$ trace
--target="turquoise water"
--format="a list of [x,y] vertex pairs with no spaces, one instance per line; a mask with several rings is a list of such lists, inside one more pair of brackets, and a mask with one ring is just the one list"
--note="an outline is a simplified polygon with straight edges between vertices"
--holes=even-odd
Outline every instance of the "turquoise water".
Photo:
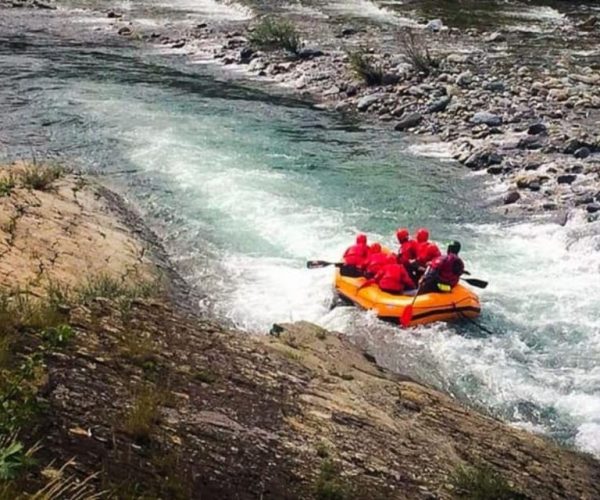
[[[84,24],[66,30],[41,13],[39,19],[16,13],[0,33],[0,64],[6,75],[0,94],[2,157],[59,156],[102,178],[125,196],[162,238],[178,269],[202,296],[197,309],[254,334],[264,334],[274,322],[306,319],[343,332],[375,354],[384,365],[442,388],[517,425],[539,431],[589,451],[600,453],[600,307],[598,303],[600,259],[598,226],[572,221],[565,227],[539,220],[507,221],[485,208],[491,192],[485,177],[474,176],[450,163],[409,154],[410,139],[388,130],[365,127],[242,80],[229,82],[214,68],[119,45],[109,38],[89,40]],[[427,326],[406,332],[381,323],[368,313],[349,308],[330,309],[331,270],[305,270],[305,259],[336,260],[358,231],[391,245],[393,232],[400,225],[429,227],[435,240],[461,239],[467,264],[473,275],[490,281],[490,287],[481,294],[484,311],[481,322],[496,334],[487,336],[469,324]]]

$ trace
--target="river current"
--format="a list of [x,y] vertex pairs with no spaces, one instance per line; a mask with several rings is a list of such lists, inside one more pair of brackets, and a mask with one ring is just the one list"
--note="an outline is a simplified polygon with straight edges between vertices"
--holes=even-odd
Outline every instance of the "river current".
[[[103,28],[104,20],[81,11],[57,14],[50,12],[0,11],[0,158],[56,158],[96,175],[116,189],[144,216],[149,226],[160,236],[179,271],[203,297],[197,308],[252,334],[265,334],[274,322],[308,320],[342,332],[373,353],[384,366],[446,390],[463,401],[517,425],[551,436],[561,442],[600,456],[600,228],[574,219],[563,226],[543,219],[508,220],[486,208],[492,189],[484,177],[474,176],[451,162],[411,155],[410,138],[385,130],[364,126],[311,106],[282,92],[239,79],[231,81],[212,65],[191,65],[183,58],[168,56],[148,47],[134,47],[116,39]],[[306,270],[306,259],[336,260],[358,231],[365,231],[370,239],[393,245],[393,233],[398,226],[428,227],[436,241],[461,240],[464,258],[472,275],[491,282],[481,296],[483,307],[482,324],[494,334],[486,334],[469,324],[438,324],[405,331],[379,322],[371,314],[346,307],[330,310],[331,269]],[[216,15],[246,15],[240,9]],[[204,1],[202,19],[213,8]]]

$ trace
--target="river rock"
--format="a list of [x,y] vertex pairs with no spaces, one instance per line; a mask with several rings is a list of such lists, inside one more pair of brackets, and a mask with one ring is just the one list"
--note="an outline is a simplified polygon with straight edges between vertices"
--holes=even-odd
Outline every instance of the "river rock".
[[572,183],[576,180],[577,176],[576,174],[562,174],[557,177],[557,183],[560,184],[570,184]]
[[590,149],[586,146],[585,146],[578,148],[573,154],[576,158],[580,159],[584,159],[588,157],[591,153]]
[[255,53],[253,49],[249,47],[245,47],[240,50],[239,57],[239,59],[242,64],[248,64],[251,60]]
[[[176,49],[184,47],[186,44],[186,40],[182,39],[174,42],[170,47]],[[232,60],[233,62],[233,59]]]
[[367,110],[371,106],[382,98],[383,94],[378,93],[376,94],[372,94],[364,96],[358,100],[356,107],[358,111],[363,112]]
[[521,138],[518,143],[517,146],[518,149],[535,150],[540,149],[544,146],[544,142],[541,136],[535,135],[528,135]]
[[559,102],[563,102],[567,100],[569,97],[569,93],[567,89],[559,88],[552,88],[548,93],[548,99],[554,100]]
[[503,121],[501,116],[488,112],[478,112],[473,115],[470,121],[475,124],[484,124],[492,127],[502,125]]
[[600,211],[600,203],[593,202],[595,203],[588,204],[586,207],[587,212],[590,213],[596,213]]
[[598,23],[598,17],[593,15],[581,23],[577,24],[577,28],[581,30],[587,31],[591,31]]
[[452,100],[452,95],[447,95],[437,100],[430,104],[427,108],[427,113],[435,113],[444,111]]
[[495,92],[503,92],[506,90],[506,86],[504,82],[498,80],[496,81],[491,81],[487,82],[483,85],[483,89],[488,91]]
[[505,196],[503,201],[505,205],[510,204],[516,203],[521,197],[520,193],[517,191],[509,191]]
[[422,118],[421,114],[417,112],[413,112],[406,115],[402,116],[399,122],[394,126],[395,130],[400,131],[417,126],[421,122]]
[[587,144],[579,139],[576,138],[572,138],[568,140],[563,149],[563,153],[566,154],[573,154],[579,149],[584,147],[588,147],[588,144]]
[[313,59],[318,57],[322,57],[325,53],[321,50],[312,48],[301,48],[297,53],[297,57],[301,59]]
[[459,74],[456,79],[456,84],[461,87],[466,87],[471,84],[473,80],[473,76],[471,72],[467,70]]
[[506,41],[506,37],[503,33],[499,32],[493,32],[485,38],[484,39],[485,42],[489,43],[504,42]]
[[434,19],[429,21],[425,27],[425,29],[426,29],[432,32],[438,32],[443,29],[444,25],[441,19]]
[[116,12],[112,10],[107,13],[107,18],[112,18],[110,19],[117,18],[121,18],[123,14],[119,13]]
[[540,122],[532,124],[528,128],[528,129],[527,133],[530,135],[547,134],[547,127],[544,123]]
[[476,170],[482,169],[488,167],[492,165],[497,165],[501,163],[503,158],[500,154],[485,148],[475,150],[464,162],[464,165],[471,169]]
[[122,36],[131,36],[133,32],[132,28],[129,26],[123,26],[118,30],[118,34]]

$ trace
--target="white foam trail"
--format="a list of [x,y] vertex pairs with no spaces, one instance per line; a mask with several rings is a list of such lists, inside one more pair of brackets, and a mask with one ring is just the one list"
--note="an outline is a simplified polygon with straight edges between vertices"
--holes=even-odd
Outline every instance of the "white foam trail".
[[352,0],[348,1],[336,1],[327,4],[327,9],[339,15],[347,14],[357,18],[371,19],[386,24],[391,24],[401,26],[419,26],[417,22],[413,19],[401,16],[386,7],[382,7],[369,0]]

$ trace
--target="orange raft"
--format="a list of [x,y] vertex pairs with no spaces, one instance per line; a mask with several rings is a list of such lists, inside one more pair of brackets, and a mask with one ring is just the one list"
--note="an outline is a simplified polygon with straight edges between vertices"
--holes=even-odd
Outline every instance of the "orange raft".
[[[477,295],[459,283],[448,293],[432,293],[420,295],[416,298],[414,305],[411,326],[439,321],[450,321],[465,318],[476,318],[480,313],[480,303]],[[405,295],[394,295],[383,292],[375,285],[366,287],[359,291],[358,287],[366,280],[362,277],[356,278],[341,275],[339,269],[336,269],[335,280],[335,288],[337,293],[341,298],[367,310],[373,310],[380,319],[398,322],[406,306],[412,303],[414,297]]]

